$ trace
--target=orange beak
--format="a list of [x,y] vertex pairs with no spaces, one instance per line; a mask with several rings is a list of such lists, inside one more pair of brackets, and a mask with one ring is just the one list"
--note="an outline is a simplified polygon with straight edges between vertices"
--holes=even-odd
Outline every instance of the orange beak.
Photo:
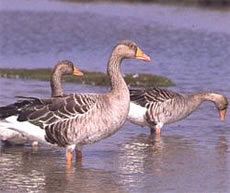
[[225,116],[226,116],[227,109],[223,109],[225,110],[221,110],[219,111],[222,122],[223,121],[225,120]]
[[74,75],[79,76],[83,76],[84,75],[83,72],[81,72],[78,68],[74,66],[73,76]]
[[137,48],[136,55],[136,59],[145,61],[150,62],[151,61],[150,57],[145,54],[140,48]]

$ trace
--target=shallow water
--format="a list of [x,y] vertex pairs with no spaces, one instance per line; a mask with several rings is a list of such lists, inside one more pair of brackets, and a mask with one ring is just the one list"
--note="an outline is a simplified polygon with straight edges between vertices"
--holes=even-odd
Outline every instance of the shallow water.
[[[120,39],[133,39],[152,59],[152,63],[142,63],[131,60],[123,62],[123,72],[150,72],[167,76],[175,82],[177,86],[169,89],[188,92],[203,90],[213,90],[224,94],[230,99],[230,13],[216,10],[204,10],[196,8],[170,7],[151,4],[81,4],[40,1],[30,1],[0,0],[0,67],[52,67],[58,60],[69,59],[75,62],[80,69],[105,71],[106,62],[113,45]],[[24,146],[13,146],[0,145],[0,192],[167,192],[200,192],[221,193],[230,192],[229,180],[230,176],[230,121],[228,113],[225,122],[221,122],[215,107],[212,103],[203,103],[200,108],[185,120],[169,125],[164,126],[162,136],[158,138],[149,136],[149,129],[140,127],[127,123],[113,136],[96,144],[85,146],[83,150],[84,157],[82,161],[74,163],[71,169],[66,168],[65,164],[64,149],[55,149],[41,145],[36,149],[32,149],[29,143]],[[0,105],[5,105],[15,100],[15,95],[46,97],[50,95],[49,83],[40,81],[0,78]],[[79,91],[84,92],[104,92],[106,88],[64,83],[64,89],[66,93]]]

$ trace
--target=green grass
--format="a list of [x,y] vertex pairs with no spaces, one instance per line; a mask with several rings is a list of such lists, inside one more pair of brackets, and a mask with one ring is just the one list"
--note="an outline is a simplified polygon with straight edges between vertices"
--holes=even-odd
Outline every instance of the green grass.
[[[145,87],[164,86],[173,86],[175,85],[171,80],[166,77],[149,74],[143,74],[139,73],[141,74],[125,74],[124,78],[127,84],[134,87]],[[0,69],[0,77],[11,78],[30,79],[34,79],[44,81],[50,81],[50,79],[51,69],[8,69],[4,68],[6,69]],[[85,74],[84,75],[83,77],[70,76],[66,76],[64,77],[64,81],[69,82],[75,82],[81,84],[87,84],[101,86],[107,86],[109,82],[108,79],[107,75],[101,72],[97,72],[81,71]]]

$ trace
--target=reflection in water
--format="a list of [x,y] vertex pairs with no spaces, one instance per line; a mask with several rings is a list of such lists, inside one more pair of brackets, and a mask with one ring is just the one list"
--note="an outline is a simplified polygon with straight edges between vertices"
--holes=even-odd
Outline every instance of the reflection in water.
[[116,174],[113,172],[100,169],[94,169],[84,168],[81,162],[74,162],[71,168],[66,168],[65,162],[64,158],[60,159],[62,155],[58,152],[48,149],[40,148],[38,152],[33,152],[31,148],[26,149],[22,147],[9,147],[1,146],[0,167],[1,190],[16,192],[27,192],[25,191],[34,192],[77,192],[105,192],[128,192],[116,183]]
[[[219,172],[222,176],[222,178],[226,178],[230,179],[230,175],[229,175],[228,171],[230,171],[230,166],[229,162],[230,160],[228,159],[229,145],[228,145],[229,143],[225,135],[220,135],[217,140],[216,147],[216,167]],[[218,188],[221,189],[225,190],[227,193],[229,190],[229,183],[227,184],[226,185],[225,180],[221,180],[219,184],[218,183]]]
[[[102,150],[94,153],[94,148],[92,153],[86,149],[84,150],[85,156],[83,160],[78,162],[73,162],[71,168],[66,168],[64,154],[64,150],[49,149],[45,147],[39,147],[37,151],[32,150],[30,146],[20,147],[13,147],[1,146],[0,166],[1,168],[0,178],[2,183],[0,188],[11,191],[18,190],[22,191],[29,190],[33,191],[58,192],[73,192],[77,191],[82,192],[173,192],[177,190],[182,190],[178,192],[200,192],[201,189],[210,192],[213,190],[227,190],[229,170],[228,160],[226,157],[228,150],[228,140],[223,135],[219,135],[216,145],[209,147],[202,143],[196,143],[200,140],[195,140],[195,136],[172,135],[152,136],[145,134],[137,134],[135,137],[131,132],[127,137],[116,145],[113,140],[117,140],[116,136],[112,141],[114,148],[109,147],[109,154],[107,147],[110,142],[109,140],[98,145]],[[222,181],[216,180],[217,175]],[[215,147],[216,151],[212,151],[212,147]],[[128,129],[132,129],[127,124]],[[99,155],[99,161],[96,160]],[[134,128],[139,130],[141,128]]]
[[67,191],[74,192],[77,188],[77,192],[124,192],[128,192],[121,186],[115,181],[117,181],[116,177],[117,179],[116,173],[109,171],[108,171],[101,169],[97,169],[81,167],[80,168],[79,165],[73,167],[71,175],[70,174],[66,175],[66,180],[68,180],[68,189],[65,190]]
[[[202,146],[200,144],[196,144],[196,140],[193,139],[175,135],[158,137],[141,134],[134,137],[130,137],[129,141],[119,145],[120,151],[118,158],[118,166],[121,183],[127,186],[132,190],[146,192],[151,192],[154,188],[154,192],[167,191],[188,192],[199,192],[203,188],[212,192],[214,190],[227,190],[226,186],[227,186],[229,167],[227,163],[218,168],[216,165],[222,158],[215,160],[215,153],[211,151],[203,152]],[[216,180],[216,177],[220,171],[219,169],[226,170],[222,176],[221,187]],[[226,154],[226,150],[222,149],[223,150]]]
[[[124,143],[120,145],[120,153],[118,159],[118,163],[119,172],[121,176],[121,180],[123,184],[136,187],[137,186],[143,187],[145,186],[149,186],[145,181],[152,175],[160,175],[164,174],[169,175],[174,170],[170,168],[167,162],[170,161],[176,161],[177,154],[181,154],[183,150],[183,146],[187,144],[187,142],[183,140],[183,138],[176,136],[151,136],[143,134],[139,134],[141,135],[135,136],[130,138],[128,142],[124,142]],[[192,151],[191,145],[185,152]],[[178,142],[174,143],[172,147],[169,147],[173,144],[169,143],[176,140]]]
[[5,150],[3,146],[1,149],[0,163],[1,169],[0,167],[1,175],[0,177],[1,181],[1,187],[4,189],[12,191],[19,192],[27,189],[34,192],[39,192],[37,191],[44,189],[42,188],[45,184],[45,178],[44,174],[37,170],[32,169],[27,166],[30,166],[31,157],[31,154],[28,152],[23,152],[21,147],[17,148],[7,147]]

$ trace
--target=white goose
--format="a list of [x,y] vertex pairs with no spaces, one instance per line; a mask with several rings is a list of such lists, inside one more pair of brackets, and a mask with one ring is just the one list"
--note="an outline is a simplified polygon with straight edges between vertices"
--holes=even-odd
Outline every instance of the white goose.
[[130,89],[130,109],[129,114],[127,119],[131,122],[138,125],[143,126],[149,126],[152,134],[156,131],[156,134],[160,134],[163,125],[175,122],[185,118],[193,112],[199,105],[205,101],[209,101],[213,102],[216,106],[217,110],[220,112],[221,120],[224,120],[226,113],[228,105],[228,101],[226,97],[217,93],[213,92],[202,92],[194,93],[189,95],[181,94],[166,89],[156,88],[151,88],[147,89]]
[[[83,74],[72,62],[67,60],[64,60],[57,63],[52,71],[51,76],[50,85],[51,83],[51,96],[54,97],[63,96],[63,91],[61,83],[62,79],[64,75],[71,75],[82,76]],[[0,138],[3,142],[7,142],[9,144],[21,145],[26,143],[28,140],[28,138],[21,133],[18,132],[11,129],[9,129],[10,123],[7,127],[7,123],[6,120],[1,120],[0,123]],[[37,144],[36,141],[32,143],[32,145],[36,145]]]
[[[27,98],[12,105],[0,108],[0,118],[4,118],[14,125],[17,125],[17,131],[21,132],[32,138],[48,144],[55,144],[66,148],[66,155],[67,163],[71,163],[72,159],[72,152],[75,148],[80,149],[82,145],[94,143],[115,133],[125,122],[128,114],[130,98],[129,91],[120,71],[120,65],[123,59],[132,58],[145,61],[150,61],[150,58],[141,51],[134,42],[128,41],[122,41],[115,46],[109,59],[107,70],[111,87],[111,88],[108,92],[101,94],[72,94],[65,96],[46,99],[31,98]],[[4,117],[6,113],[8,118]]]

